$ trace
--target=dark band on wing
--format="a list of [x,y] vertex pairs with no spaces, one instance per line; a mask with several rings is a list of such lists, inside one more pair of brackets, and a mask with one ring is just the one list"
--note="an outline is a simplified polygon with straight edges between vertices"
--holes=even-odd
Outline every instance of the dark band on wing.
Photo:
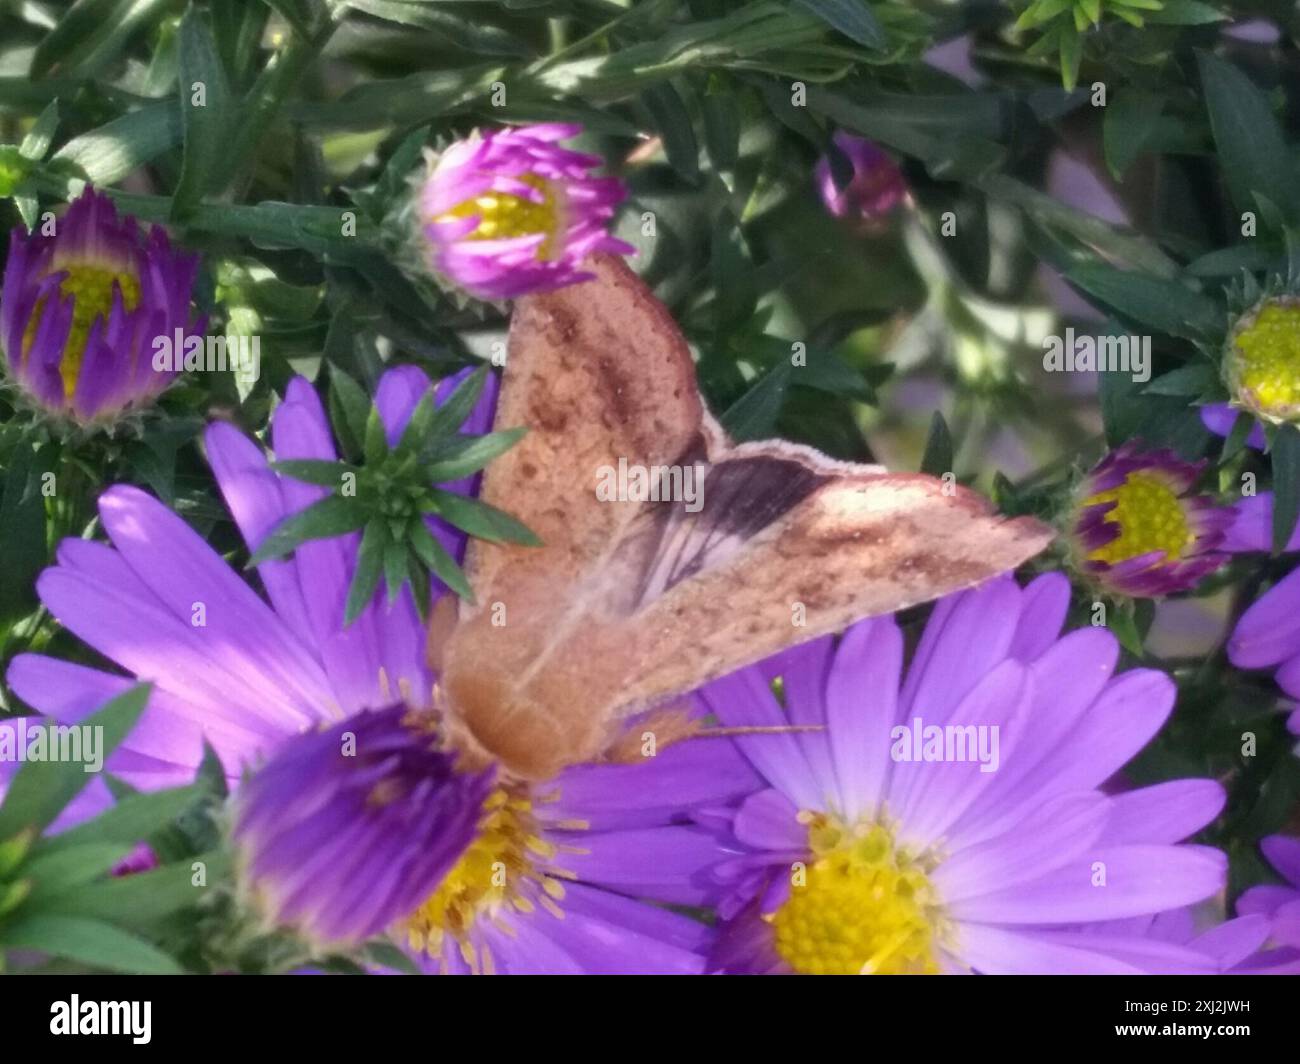
[[702,446],[680,459],[683,467],[695,464],[703,473],[701,506],[693,513],[682,499],[651,506],[649,517],[657,526],[657,546],[651,557],[637,600],[642,603],[658,596],[680,582],[733,556],[751,538],[805,500],[825,478],[796,461],[760,456],[732,459],[710,466],[704,463]]

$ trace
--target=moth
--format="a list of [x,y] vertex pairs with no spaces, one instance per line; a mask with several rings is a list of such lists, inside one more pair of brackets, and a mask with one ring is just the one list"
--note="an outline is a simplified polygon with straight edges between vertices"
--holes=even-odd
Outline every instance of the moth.
[[[549,778],[567,765],[598,758],[616,736],[621,720],[790,646],[841,629],[860,618],[894,611],[974,585],[1023,563],[1050,543],[1053,531],[1031,518],[1001,519],[982,496],[932,477],[833,460],[810,448],[781,440],[733,444],[701,400],[689,348],[666,308],[620,258],[596,257],[588,265],[595,279],[516,302],[495,428],[527,427],[523,440],[486,470],[481,498],[517,516],[541,538],[542,547],[471,541],[465,565],[477,602],[460,602],[431,622],[429,644],[445,713],[461,747],[496,760],[507,774],[526,780]],[[655,472],[689,467],[703,476],[694,503],[662,498],[612,501],[597,491],[599,478],[621,464]]]

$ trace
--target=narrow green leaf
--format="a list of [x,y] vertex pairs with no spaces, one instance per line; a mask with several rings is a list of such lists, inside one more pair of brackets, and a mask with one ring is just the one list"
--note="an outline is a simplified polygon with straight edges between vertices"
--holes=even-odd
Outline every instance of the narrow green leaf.
[[347,455],[357,457],[361,456],[367,422],[372,404],[370,399],[358,383],[345,372],[332,365],[330,372],[329,403],[331,419],[335,434]]
[[292,478],[319,486],[337,490],[342,486],[344,473],[358,473],[357,468],[343,462],[313,459],[277,460],[270,463],[271,468]]
[[15,921],[3,928],[3,943],[8,948],[23,948],[37,950],[99,968],[139,974],[181,974],[182,969],[174,960],[142,939],[100,921],[69,915],[36,914]]
[[460,597],[471,603],[475,601],[473,592],[463,572],[455,560],[435,538],[423,522],[416,522],[411,526],[410,541],[412,548],[424,564],[450,589]]
[[484,389],[489,370],[484,366],[476,369],[462,380],[442,404],[437,407],[434,417],[428,428],[429,438],[435,439],[460,430],[475,408]]
[[179,816],[205,789],[201,784],[190,785],[154,792],[133,794],[120,800],[97,818],[56,835],[41,839],[35,850],[37,854],[51,853],[93,842],[133,844],[156,831],[169,821]]
[[732,438],[738,442],[764,438],[772,434],[785,400],[785,396],[792,379],[793,368],[789,362],[782,362],[756,381],[721,417],[722,424]]
[[1280,125],[1266,95],[1240,70],[1225,60],[1207,52],[1198,52],[1197,56],[1211,127],[1232,200],[1239,212],[1254,211],[1256,191],[1282,207],[1294,202],[1295,168]]
[[953,472],[954,448],[950,431],[941,413],[936,410],[932,417],[931,425],[921,464],[921,472],[938,477]]
[[367,523],[361,540],[355,572],[348,593],[345,606],[344,625],[348,626],[363,612],[370,602],[379,583],[389,538],[385,524],[380,518],[374,518]]
[[59,121],[59,104],[57,97],[48,104],[24,138],[19,149],[21,156],[34,162],[38,162],[44,158],[48,151]]
[[342,535],[359,529],[365,523],[367,516],[365,509],[356,498],[333,495],[324,498],[307,509],[286,518],[270,533],[250,558],[248,567],[253,567],[265,561],[287,555],[305,542]]
[[646,89],[642,96],[656,129],[660,134],[669,163],[680,178],[693,186],[699,182],[699,149],[690,115],[681,97],[671,83],[665,82]]
[[1285,548],[1295,528],[1300,512],[1300,430],[1288,423],[1277,427],[1272,441],[1271,454],[1273,472],[1274,496],[1272,531],[1273,554],[1280,554]]
[[363,440],[364,462],[372,468],[382,462],[389,452],[385,425],[376,406],[372,406],[367,418]]
[[143,106],[65,143],[49,161],[70,169],[96,186],[112,185],[181,142],[182,128],[180,113],[174,100],[165,100]]
[[[14,777],[0,807],[0,838],[8,838],[25,828],[43,829],[51,823],[72,799],[94,778],[94,774],[86,771],[86,764],[78,761],[26,762]],[[100,737],[98,753],[105,761],[123,740],[143,712],[151,690],[151,684],[140,684],[109,701],[100,709],[80,722],[78,727],[103,730],[93,733]]]
[[541,541],[531,530],[509,514],[480,500],[436,489],[433,493],[436,512],[446,520],[473,536],[493,542],[508,542],[531,546],[541,546]]
[[459,437],[437,447],[425,467],[425,472],[430,482],[437,484],[457,480],[477,472],[491,461],[511,448],[527,433],[523,426],[473,437]]
[[229,148],[227,136],[233,117],[232,102],[225,73],[210,28],[195,8],[189,7],[180,27],[178,90],[183,132],[183,160],[180,176],[173,194],[170,217],[173,222],[182,221],[190,216],[207,191],[219,159]]
[[796,0],[800,6],[810,11],[829,25],[862,46],[872,49],[882,49],[889,43],[886,34],[866,0]]

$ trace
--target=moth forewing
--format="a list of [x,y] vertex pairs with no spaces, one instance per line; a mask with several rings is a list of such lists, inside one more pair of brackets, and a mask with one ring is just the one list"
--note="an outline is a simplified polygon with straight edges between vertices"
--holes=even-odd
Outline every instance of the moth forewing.
[[[466,561],[478,604],[461,606],[458,625],[436,637],[445,709],[465,743],[522,778],[547,778],[570,764],[598,757],[611,741],[621,715],[657,704],[736,668],[869,615],[885,613],[979,583],[1026,560],[1050,542],[1052,532],[1032,519],[1003,520],[977,495],[927,476],[885,474],[880,468],[833,461],[810,449],[777,441],[732,446],[703,407],[688,347],[666,310],[620,259],[594,258],[595,280],[519,301],[514,314],[496,428],[528,427],[522,442],[487,469],[482,492],[485,500],[514,514],[541,536],[541,548],[472,541]],[[704,474],[703,504],[693,512],[679,501],[602,501],[595,490],[597,471],[621,461],[648,466],[699,464]]]

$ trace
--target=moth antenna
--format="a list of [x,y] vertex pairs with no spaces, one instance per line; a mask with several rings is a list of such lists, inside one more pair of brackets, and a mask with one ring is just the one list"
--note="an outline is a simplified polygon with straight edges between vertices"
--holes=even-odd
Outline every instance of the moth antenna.
[[641,728],[631,730],[612,745],[606,752],[604,760],[616,763],[635,763],[648,757],[644,747],[648,738],[653,737],[654,750],[664,749],[690,739],[714,738],[824,731],[826,726],[812,724],[764,726],[707,726],[680,713],[671,710],[647,719]]
[[682,738],[707,738],[770,734],[821,732],[827,730],[825,725],[806,724],[800,725],[712,727],[702,727],[692,735]]

